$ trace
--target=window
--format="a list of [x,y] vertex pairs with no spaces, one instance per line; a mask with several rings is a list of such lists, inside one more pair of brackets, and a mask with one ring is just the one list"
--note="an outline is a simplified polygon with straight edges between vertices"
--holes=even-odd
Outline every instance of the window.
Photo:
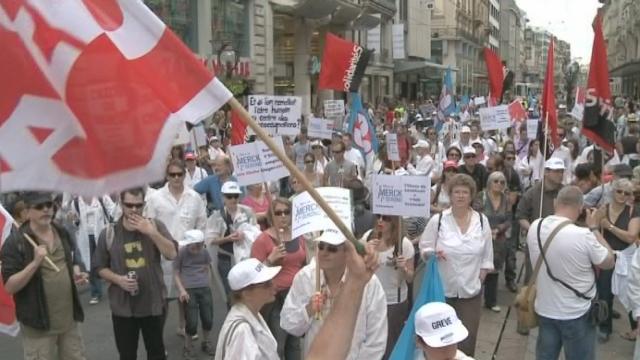
[[217,53],[224,43],[229,42],[240,57],[250,57],[250,41],[249,14],[251,9],[247,6],[247,0],[211,0],[212,24],[211,23],[213,53]]
[[144,0],[145,4],[190,48],[194,51],[197,51],[197,0]]

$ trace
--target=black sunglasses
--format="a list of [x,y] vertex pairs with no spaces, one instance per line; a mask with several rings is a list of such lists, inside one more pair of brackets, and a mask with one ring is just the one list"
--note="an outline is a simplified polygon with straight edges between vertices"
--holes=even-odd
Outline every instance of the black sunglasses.
[[493,183],[495,183],[503,185],[506,183],[504,180],[493,180]]
[[390,222],[391,220],[391,216],[384,215],[380,215],[378,214],[376,215],[377,219],[387,222]]
[[144,206],[144,202],[142,203],[132,203],[122,202],[122,205],[127,208],[130,209],[142,209]]
[[464,155],[464,158],[468,159],[470,158],[474,158],[477,156],[474,154],[468,154]]
[[629,196],[633,195],[633,193],[628,191],[626,191],[619,189],[615,189],[616,193],[621,195],[624,194],[625,196]]
[[291,213],[291,211],[289,210],[277,210],[273,212],[275,216],[289,216]]
[[322,251],[326,251],[325,250],[331,253],[336,253],[342,245],[334,245],[323,242],[318,242],[318,249]]
[[185,173],[183,172],[169,172],[168,175],[168,177],[177,178],[184,176]]
[[228,199],[237,199],[239,198],[239,194],[224,194],[224,197]]
[[52,209],[54,205],[55,204],[51,201],[47,201],[47,202],[40,203],[33,206],[33,208],[39,211],[41,211],[45,209]]
[[458,153],[453,152],[451,153],[450,153],[446,156],[451,157],[458,157],[458,159],[461,155]]
[[313,164],[314,163],[313,159],[312,161],[304,161],[305,164]]

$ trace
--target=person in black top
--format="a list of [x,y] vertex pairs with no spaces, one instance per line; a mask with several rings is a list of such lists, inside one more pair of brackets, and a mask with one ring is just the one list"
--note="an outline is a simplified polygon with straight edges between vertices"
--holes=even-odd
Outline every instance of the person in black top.
[[505,177],[509,194],[509,200],[512,207],[511,212],[512,218],[511,231],[510,236],[506,243],[505,264],[505,274],[506,287],[513,293],[517,292],[517,287],[515,283],[516,277],[516,253],[518,245],[520,232],[520,227],[515,215],[519,199],[522,193],[522,187],[518,173],[514,168],[516,157],[515,151],[505,151],[503,155],[503,169],[501,170]]
[[476,152],[474,148],[469,146],[462,149],[464,162],[464,165],[458,168],[458,173],[462,173],[471,176],[476,184],[477,190],[479,192],[484,190],[487,180],[488,176],[487,171],[484,165],[478,163]]

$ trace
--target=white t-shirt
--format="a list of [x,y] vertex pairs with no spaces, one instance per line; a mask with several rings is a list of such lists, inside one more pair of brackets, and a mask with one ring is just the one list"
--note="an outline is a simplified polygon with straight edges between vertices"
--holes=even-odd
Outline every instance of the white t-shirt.
[[[378,260],[379,266],[375,274],[380,281],[385,292],[387,304],[397,304],[406,301],[407,297],[408,287],[406,281],[401,280],[400,270],[394,268],[394,264],[391,260],[393,257],[394,246],[382,252],[378,252]],[[404,236],[402,244],[402,256],[413,261],[413,257],[415,253],[414,247],[409,239]],[[368,230],[363,236],[363,239],[366,240],[372,230]],[[398,299],[398,287],[400,287],[400,299]]]
[[[591,298],[596,295],[595,278],[592,266],[601,264],[606,258],[608,254],[608,250],[598,242],[594,234],[586,228],[570,224],[558,232],[547,250],[545,255],[553,276],[568,284],[580,292]],[[566,287],[550,278],[543,262],[537,277],[535,308],[536,313],[545,317],[558,320],[570,320],[579,318],[589,310],[590,301],[579,297]],[[532,263],[534,267],[540,254],[537,236],[538,219],[532,223],[527,236],[527,242]],[[541,229],[541,241],[543,246],[551,232],[562,222],[569,219],[560,216],[552,215],[544,218]]]

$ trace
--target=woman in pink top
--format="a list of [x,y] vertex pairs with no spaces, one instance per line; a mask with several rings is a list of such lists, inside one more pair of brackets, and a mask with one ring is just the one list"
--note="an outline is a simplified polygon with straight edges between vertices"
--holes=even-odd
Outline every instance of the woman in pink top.
[[264,191],[263,184],[258,184],[247,185],[247,195],[242,199],[241,204],[249,207],[253,210],[256,215],[257,221],[261,228],[261,230],[265,230],[268,226],[266,217],[269,210],[269,198]]
[[263,307],[261,313],[278,343],[278,352],[281,359],[301,359],[300,339],[285,332],[280,326],[280,314],[285,299],[292,284],[294,276],[300,271],[305,264],[306,258],[306,250],[303,237],[291,239],[291,228],[292,222],[291,211],[292,205],[287,199],[279,198],[273,200],[271,206],[272,212],[268,214],[269,222],[271,226],[256,239],[252,247],[251,256],[263,262],[268,266],[282,266],[281,271],[272,279],[277,292],[274,302]]

